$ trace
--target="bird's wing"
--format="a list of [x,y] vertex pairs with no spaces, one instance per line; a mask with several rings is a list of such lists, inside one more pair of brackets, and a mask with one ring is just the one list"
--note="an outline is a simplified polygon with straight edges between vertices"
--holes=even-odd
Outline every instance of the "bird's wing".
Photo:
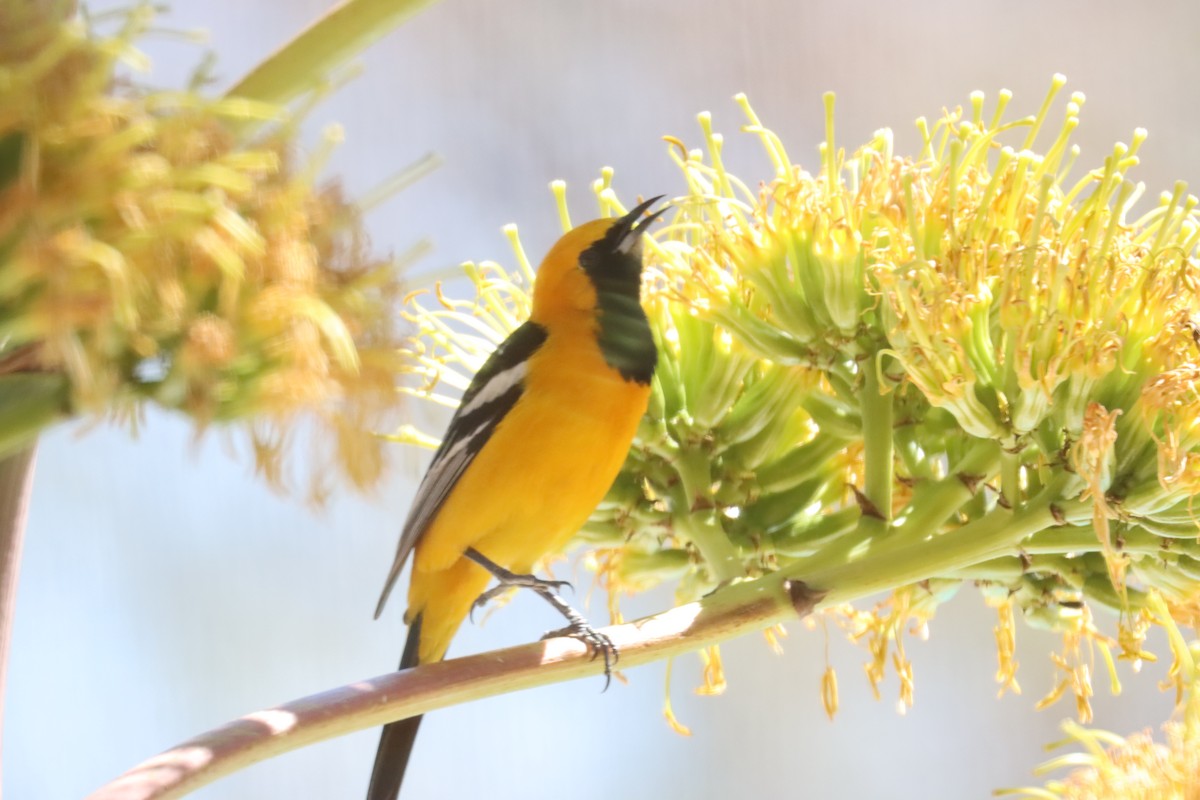
[[543,326],[527,321],[501,343],[473,378],[421,483],[403,528],[394,561],[376,610],[378,617],[409,555],[442,506],[464,472],[485,445],[498,425],[518,401],[524,389],[524,381],[529,359],[545,341],[547,333]]

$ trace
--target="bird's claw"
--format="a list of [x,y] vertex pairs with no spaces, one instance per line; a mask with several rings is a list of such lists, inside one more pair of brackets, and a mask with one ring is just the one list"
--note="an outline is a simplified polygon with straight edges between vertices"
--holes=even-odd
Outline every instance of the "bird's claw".
[[566,581],[543,579],[535,579],[535,585],[531,586],[535,591],[544,592],[557,593],[561,588],[565,587],[574,593],[574,588],[570,581]]
[[548,632],[542,638],[542,640],[560,637],[567,637],[580,640],[588,647],[592,660],[602,656],[604,660],[604,672],[606,680],[604,691],[608,689],[611,683],[612,669],[619,659],[619,650],[609,636],[593,628],[585,622],[574,622],[564,628]]
[[509,590],[511,588],[503,584],[501,584],[485,591],[476,598],[469,610],[469,619],[474,624],[474,614],[476,609],[484,607],[493,599]]

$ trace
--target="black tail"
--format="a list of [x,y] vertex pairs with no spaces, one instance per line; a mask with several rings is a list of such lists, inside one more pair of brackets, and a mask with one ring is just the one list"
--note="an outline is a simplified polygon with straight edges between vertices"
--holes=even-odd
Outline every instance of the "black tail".
[[[385,725],[382,731],[367,795],[367,800],[395,800],[398,796],[418,730],[423,716],[416,716]],[[404,650],[399,666],[401,671],[418,665],[418,646],[420,638],[421,618],[419,614],[410,624]]]

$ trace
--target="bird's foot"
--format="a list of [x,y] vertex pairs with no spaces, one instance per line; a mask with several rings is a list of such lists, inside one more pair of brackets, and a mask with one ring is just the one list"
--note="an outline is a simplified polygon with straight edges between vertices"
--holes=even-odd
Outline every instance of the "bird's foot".
[[469,618],[472,623],[474,622],[474,614],[476,610],[483,607],[496,598],[510,591],[512,587],[504,584],[499,584],[485,591],[478,596],[473,603],[469,611]]
[[602,656],[604,661],[604,672],[606,680],[604,691],[608,689],[611,683],[613,665],[617,663],[619,656],[619,651],[617,647],[607,635],[592,628],[578,613],[571,609],[572,613],[575,617],[567,627],[549,632],[542,637],[542,639],[561,637],[568,637],[578,639],[588,646],[592,660]]
[[524,588],[529,589],[548,599],[558,599],[557,592],[564,587],[574,590],[571,582],[544,579],[528,574],[513,573],[506,570],[499,569],[493,572],[499,583],[481,594],[476,599],[472,605],[469,614],[472,621],[475,610],[483,607],[496,598],[515,588]]
[[468,548],[464,555],[490,572],[498,580],[498,585],[481,594],[473,604],[471,612],[513,587],[532,589],[558,611],[569,623],[567,627],[547,634],[542,639],[565,636],[582,640],[589,648],[593,660],[602,655],[604,660],[606,681],[605,690],[610,686],[613,665],[618,661],[619,651],[608,636],[593,629],[581,614],[570,606],[557,594],[557,590],[565,586],[573,588],[569,582],[541,579],[529,574],[515,573],[495,563],[474,548]]

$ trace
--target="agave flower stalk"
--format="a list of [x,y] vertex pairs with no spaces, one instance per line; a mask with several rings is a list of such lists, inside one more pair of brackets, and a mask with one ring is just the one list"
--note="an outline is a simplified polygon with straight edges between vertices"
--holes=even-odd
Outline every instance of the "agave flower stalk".
[[[616,595],[671,580],[681,602],[695,600],[725,584],[779,573],[829,593],[824,604],[917,585],[932,587],[928,612],[959,583],[975,583],[1000,606],[1067,637],[1128,658],[1142,658],[1147,590],[1155,589],[1184,614],[1200,595],[1197,526],[1190,499],[1197,490],[1197,260],[1197,202],[1180,183],[1149,212],[1131,218],[1132,204],[1143,191],[1125,179],[1147,134],[1139,129],[1094,169],[1072,178],[1078,148],[1070,144],[1085,98],[1077,92],[1066,102],[1057,132],[1047,135],[1063,79],[1058,75],[1036,116],[1005,122],[1006,91],[988,116],[980,93],[933,125],[919,121],[925,144],[916,158],[898,156],[886,129],[849,156],[833,140],[833,96],[826,98],[829,137],[812,172],[793,159],[740,96],[747,126],[765,145],[774,178],[756,192],[726,170],[710,115],[701,115],[702,150],[667,138],[687,188],[646,250],[651,277],[647,301],[662,353],[649,411],[621,477],[579,537],[601,579]],[[430,381],[458,386],[527,308],[528,273],[514,278],[491,265],[474,270],[480,301],[442,300],[438,311],[414,304],[413,320],[438,320],[420,362]],[[1101,634],[1087,611],[1088,605],[1113,609],[1122,616],[1116,636]],[[595,186],[602,213],[622,212],[607,171]],[[894,646],[904,625],[883,625],[890,608],[881,608],[876,623]],[[1091,684],[1075,681],[1083,718]],[[556,187],[564,228],[570,223],[562,189]],[[887,648],[871,655],[882,670]]]

